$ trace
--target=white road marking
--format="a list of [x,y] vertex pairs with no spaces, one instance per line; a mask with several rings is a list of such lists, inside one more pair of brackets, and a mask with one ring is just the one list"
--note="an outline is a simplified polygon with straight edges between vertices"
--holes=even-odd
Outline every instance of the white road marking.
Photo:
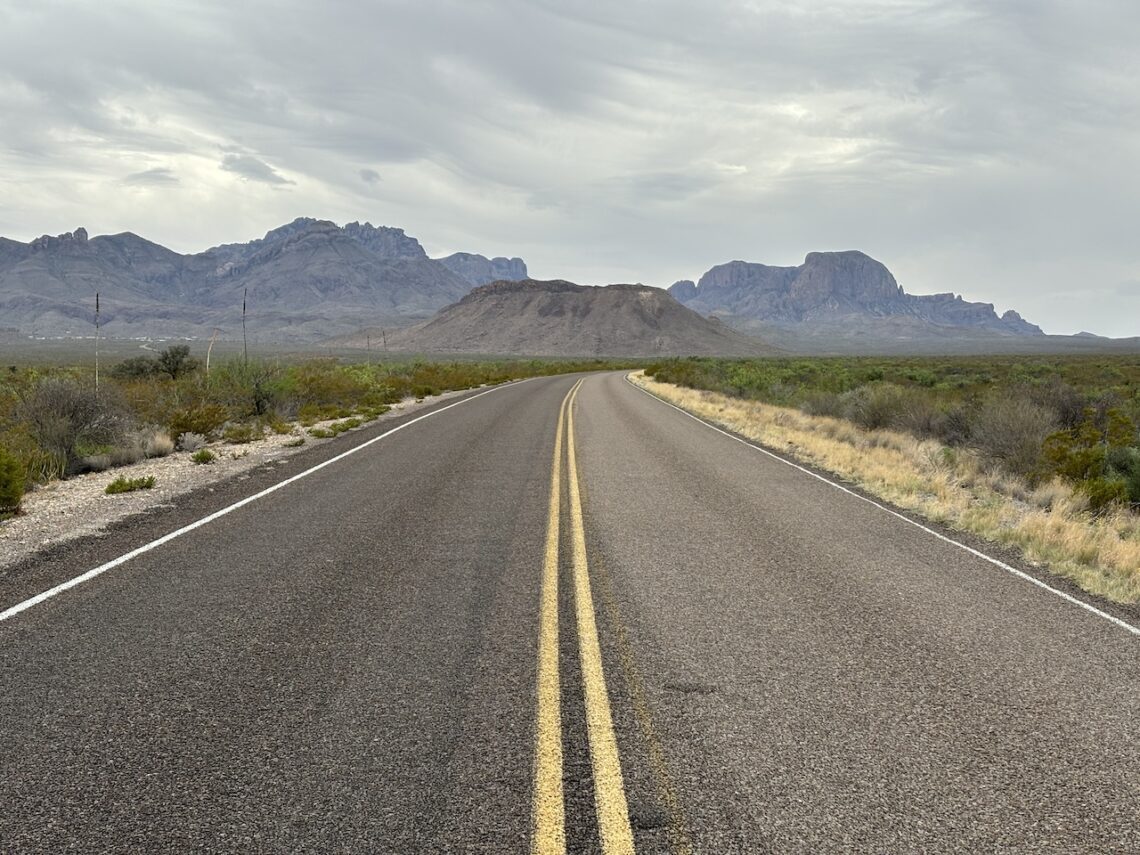
[[633,383],[626,374],[625,379],[629,385],[653,399],[674,409],[702,425],[769,457],[804,473],[849,495],[873,506],[892,516],[968,553],[1008,572],[1118,626],[1133,635],[1140,636],[1140,628],[1099,609],[1012,566],[942,534],[880,503],[804,467],[786,459],[746,439],[731,433],[708,422],[672,403]]
[[65,591],[92,579],[110,570],[272,493],[292,483],[304,478],[418,422],[496,391],[518,385],[514,383],[494,387],[410,420],[348,450],[259,492],[223,508],[114,559],[0,612],[0,623]]

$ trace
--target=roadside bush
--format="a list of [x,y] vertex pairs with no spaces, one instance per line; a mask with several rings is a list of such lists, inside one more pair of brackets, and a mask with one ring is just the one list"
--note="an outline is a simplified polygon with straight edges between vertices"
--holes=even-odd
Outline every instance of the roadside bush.
[[1020,395],[993,397],[981,407],[972,425],[971,442],[991,461],[999,464],[1011,473],[1030,478],[1039,475],[1043,442],[1057,428],[1057,418],[1053,412]]
[[146,476],[130,479],[120,476],[110,483],[105,489],[105,494],[112,495],[152,488],[156,485],[156,480],[155,476]]
[[877,429],[894,427],[898,422],[907,404],[903,389],[891,383],[876,383],[859,387],[841,396],[846,418],[867,429]]
[[196,464],[210,464],[216,459],[216,455],[211,450],[203,448],[192,454],[190,459]]
[[128,415],[109,392],[101,396],[67,378],[45,378],[38,383],[18,409],[18,417],[25,422],[39,447],[50,456],[53,475],[62,477],[77,471],[88,448],[115,444],[124,434],[130,422]]
[[204,447],[207,442],[206,437],[201,434],[190,432],[186,432],[181,435],[177,444],[178,449],[185,452],[191,452],[196,451]]
[[173,439],[166,433],[161,431],[151,431],[144,439],[144,453],[147,458],[159,458],[167,456],[174,452],[175,446]]
[[232,360],[219,366],[218,370],[211,373],[208,391],[212,400],[225,408],[230,419],[242,419],[266,415],[276,412],[278,407],[286,401],[289,388],[285,370],[267,361],[250,361]]
[[20,461],[5,448],[0,445],[0,519],[12,516],[18,513],[20,509],[24,492],[26,475],[23,466]]
[[1089,509],[1095,513],[1100,512],[1114,505],[1128,502],[1128,485],[1123,479],[1102,477],[1088,480],[1081,483],[1078,488],[1089,497]]
[[181,437],[188,432],[204,437],[208,437],[213,434],[227,422],[228,416],[227,410],[223,406],[213,403],[201,403],[192,407],[178,410],[170,420],[169,428],[174,441],[181,446]]
[[801,411],[809,415],[843,418],[845,410],[843,403],[839,395],[831,392],[814,391],[806,394],[800,406]]
[[243,444],[251,442],[256,439],[260,439],[263,433],[260,427],[247,423],[234,423],[226,426],[222,433],[222,438],[227,442],[233,444]]

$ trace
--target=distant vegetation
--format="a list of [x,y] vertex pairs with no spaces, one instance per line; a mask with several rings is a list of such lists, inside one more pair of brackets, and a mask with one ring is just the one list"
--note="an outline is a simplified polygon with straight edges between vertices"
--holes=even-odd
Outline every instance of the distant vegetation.
[[331,436],[379,416],[392,404],[409,397],[420,399],[446,392],[541,375],[625,367],[630,364],[599,360],[419,361],[350,364],[331,358],[289,361],[231,358],[213,363],[208,375],[202,362],[191,355],[187,346],[178,344],[153,357],[132,357],[105,371],[97,393],[91,368],[9,366],[0,377],[0,517],[17,512],[24,491],[29,485],[172,453],[175,447],[192,453],[215,438],[238,444],[260,437],[268,430],[289,434],[293,421],[310,426],[321,420],[340,419],[329,432]]
[[904,358],[844,358],[735,360],[708,358],[673,359],[653,364],[646,373],[660,381],[776,405],[796,407],[809,414],[842,418],[868,429],[886,428],[940,441],[951,448],[974,448],[994,465],[1035,485],[1059,477],[1073,484],[1087,496],[1092,511],[1127,505],[1140,511],[1140,357],[1100,356],[1096,357]]

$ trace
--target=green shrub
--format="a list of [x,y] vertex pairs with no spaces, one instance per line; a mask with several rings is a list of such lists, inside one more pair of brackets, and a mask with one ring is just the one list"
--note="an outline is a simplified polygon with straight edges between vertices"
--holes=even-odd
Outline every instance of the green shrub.
[[199,403],[199,404],[176,411],[169,424],[170,433],[175,442],[179,444],[184,434],[190,433],[199,435],[205,438],[215,433],[228,419],[227,410],[221,405],[214,403]]
[[113,367],[110,373],[112,377],[121,380],[143,379],[155,376],[159,371],[158,361],[151,357],[141,355],[124,360]]
[[105,493],[109,495],[117,494],[153,488],[157,482],[155,476],[146,476],[130,479],[120,476],[110,483],[105,489]]
[[174,345],[161,352],[156,361],[156,370],[168,375],[172,380],[176,380],[181,376],[197,369],[200,364],[198,360],[190,356],[190,349],[188,345]]
[[287,447],[290,448],[295,447],[299,447],[305,444],[305,438],[302,436],[300,436],[283,443],[283,447]]
[[6,518],[19,512],[24,492],[26,475],[24,467],[19,460],[4,447],[0,445],[0,518]]
[[336,422],[329,425],[329,430],[335,435],[342,433],[360,426],[363,422],[363,419],[354,417],[346,419],[342,421]]
[[248,423],[229,424],[223,431],[222,436],[225,441],[231,444],[245,444],[261,438],[263,434],[262,429],[258,426]]
[[308,430],[311,437],[318,438],[330,438],[336,435],[336,433],[330,429],[313,427]]
[[1125,481],[1115,478],[1096,478],[1079,483],[1079,489],[1089,497],[1089,509],[1094,512],[1100,512],[1114,505],[1128,502],[1128,486]]
[[190,458],[195,464],[210,464],[216,459],[216,455],[211,450],[206,448],[202,448],[192,454]]

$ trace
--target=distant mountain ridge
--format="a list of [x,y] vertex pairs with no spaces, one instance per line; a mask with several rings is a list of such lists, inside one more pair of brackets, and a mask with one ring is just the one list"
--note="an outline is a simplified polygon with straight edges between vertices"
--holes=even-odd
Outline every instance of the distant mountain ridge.
[[715,315],[744,330],[761,331],[774,327],[807,335],[842,336],[858,332],[870,337],[901,338],[965,330],[983,335],[1040,336],[1044,332],[1011,309],[999,317],[992,304],[969,302],[954,294],[908,295],[883,264],[859,251],[810,252],[801,266],[782,267],[739,261],[714,266],[695,283],[682,279],[668,290],[683,304],[705,314]]
[[[686,308],[662,289],[639,285],[582,286],[563,280],[540,281],[529,279],[522,281],[498,281],[475,288],[455,304],[445,307],[430,321],[386,335],[388,348],[408,352],[543,356],[646,356],[697,355],[751,356],[775,353],[772,347]],[[364,347],[367,339],[376,340],[375,331],[339,339],[338,345]]]
[[461,298],[491,271],[499,277],[527,275],[522,259],[490,259],[474,254],[458,254],[443,260],[431,260],[418,241],[397,228],[354,222],[341,227],[327,220],[299,218],[249,242],[220,245],[196,254],[182,255],[129,232],[90,238],[85,228],[24,243],[0,238],[0,318],[24,332],[43,335],[90,335],[93,331],[94,294],[100,292],[104,334],[115,336],[209,336],[216,327],[234,335],[240,324],[242,299],[247,301],[251,326],[261,338],[285,341],[315,341],[370,324],[405,325],[430,316],[434,311]]

